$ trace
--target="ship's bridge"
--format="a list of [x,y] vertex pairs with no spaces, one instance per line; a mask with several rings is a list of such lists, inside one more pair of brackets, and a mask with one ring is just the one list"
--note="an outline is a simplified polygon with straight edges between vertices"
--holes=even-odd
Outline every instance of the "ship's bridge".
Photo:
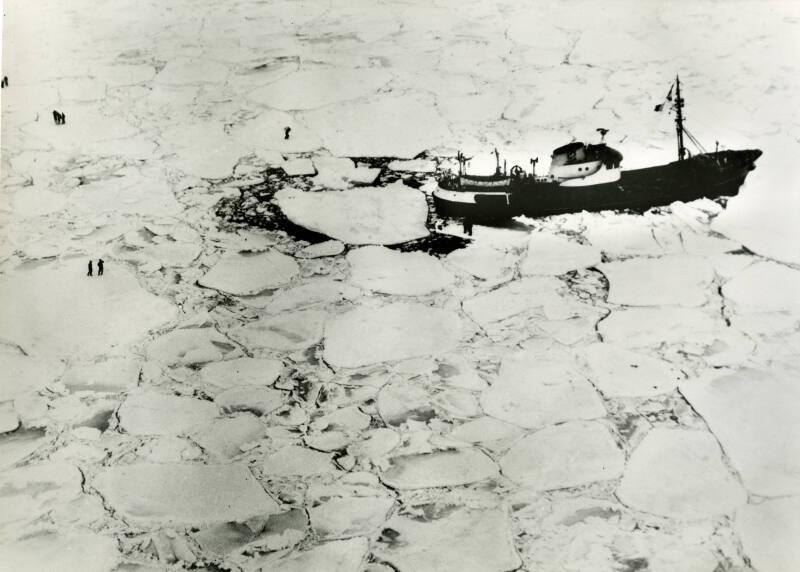
[[603,169],[608,170],[619,169],[623,157],[621,153],[603,143],[597,144],[587,144],[580,142],[573,142],[553,150],[549,175],[556,180],[561,181],[570,179],[583,178],[593,175]]

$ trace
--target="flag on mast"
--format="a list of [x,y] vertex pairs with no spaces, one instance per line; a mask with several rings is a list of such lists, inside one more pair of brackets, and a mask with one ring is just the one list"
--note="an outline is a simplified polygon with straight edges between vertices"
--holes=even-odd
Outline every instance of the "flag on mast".
[[659,112],[663,110],[667,103],[668,102],[672,101],[672,92],[674,88],[674,83],[670,88],[668,93],[665,99],[662,103],[655,106],[654,111]]

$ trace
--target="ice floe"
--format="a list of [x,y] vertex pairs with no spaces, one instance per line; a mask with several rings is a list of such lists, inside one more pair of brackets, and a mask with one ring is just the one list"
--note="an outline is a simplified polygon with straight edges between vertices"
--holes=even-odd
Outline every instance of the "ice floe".
[[168,85],[182,85],[200,83],[217,83],[224,80],[228,73],[228,68],[222,64],[204,59],[177,59],[167,63],[167,64],[158,74],[155,79],[156,82]]
[[7,401],[26,393],[38,391],[54,381],[59,377],[64,369],[64,365],[59,360],[35,357],[27,355],[4,348],[0,348],[0,368],[4,373],[4,381],[0,386],[0,402]]
[[[437,110],[433,98],[425,94],[415,93],[400,94],[384,94],[380,97],[361,101],[345,102],[333,108],[326,107],[303,112],[299,115],[306,124],[314,125],[326,148],[335,156],[348,157],[382,156],[410,159],[426,149],[450,143],[451,135],[449,127]],[[420,141],[419,133],[425,133],[425,144]]]
[[633,348],[657,347],[663,344],[677,344],[699,337],[707,337],[722,329],[724,322],[719,318],[700,309],[677,307],[673,308],[635,308],[612,311],[610,315],[598,323],[598,330],[604,341],[615,343]]
[[463,306],[465,310],[476,322],[485,327],[493,323],[524,314],[542,314],[544,305],[548,302],[560,301],[559,291],[563,290],[563,284],[557,279],[553,277],[533,277],[515,281],[484,294],[479,295],[464,302]]
[[389,468],[381,476],[382,481],[390,487],[403,490],[433,487],[448,487],[469,484],[498,477],[499,469],[492,459],[476,448],[463,448],[459,449],[438,451],[422,454],[391,457]]
[[175,329],[153,341],[148,347],[147,354],[149,358],[166,366],[192,366],[221,360],[227,357],[239,357],[237,346],[232,342],[213,328],[209,327],[193,328]]
[[317,172],[314,183],[327,189],[346,189],[353,185],[369,185],[374,184],[382,169],[365,166],[357,166],[352,159],[336,157],[316,156],[314,162]]
[[690,307],[703,305],[716,290],[710,286],[715,276],[712,267],[703,258],[684,256],[665,256],[657,258],[637,258],[602,264],[597,267],[608,278],[610,286],[608,301],[612,303],[631,306],[652,306],[677,305]]
[[68,390],[75,391],[114,392],[123,391],[135,387],[138,382],[142,364],[140,359],[128,357],[106,359],[92,363],[76,365],[69,368],[60,380]]
[[19,215],[25,217],[34,217],[46,215],[62,210],[67,202],[67,198],[63,195],[43,189],[23,187],[16,192],[14,196],[14,211]]
[[200,372],[200,379],[204,386],[220,390],[233,387],[253,385],[260,386],[271,385],[280,375],[283,369],[283,361],[272,359],[261,359],[244,357],[241,358],[206,364]]
[[105,501],[128,521],[159,526],[170,525],[187,525],[198,526],[221,522],[237,521],[242,522],[252,517],[279,513],[277,504],[254,478],[246,466],[238,464],[183,464],[137,463],[106,468],[94,480],[92,484],[102,494]]
[[396,244],[428,236],[428,231],[425,225],[428,208],[423,194],[400,183],[382,188],[360,188],[343,191],[306,192],[302,190],[287,188],[275,193],[275,201],[289,220],[300,226],[348,244]]
[[445,289],[451,286],[454,281],[453,277],[435,257],[420,252],[404,253],[377,246],[368,246],[350,251],[346,258],[351,267],[350,279],[353,284],[364,289],[389,294],[416,296],[427,294]]
[[147,173],[132,169],[125,169],[112,178],[93,181],[79,187],[71,193],[66,207],[69,212],[80,217],[95,216],[101,213],[138,215],[143,216],[163,216],[179,214],[181,207],[175,198],[171,188],[167,182]]
[[14,465],[28,457],[47,442],[43,430],[32,430],[28,431],[18,430],[12,434],[0,436],[0,470]]
[[795,383],[796,371],[776,368],[773,372],[748,368],[711,374],[699,379],[689,379],[679,385],[681,392],[707,423],[722,446],[750,492],[764,496],[782,496],[800,493],[800,418],[794,405],[800,397],[800,391]]
[[589,421],[574,421],[543,429],[514,443],[499,461],[504,475],[519,484],[538,490],[546,490],[573,487],[596,481],[614,479],[621,475],[625,462],[625,456],[606,427],[597,422]]
[[501,420],[526,428],[538,428],[565,421],[581,419],[594,419],[607,414],[599,395],[589,382],[577,371],[574,365],[525,352],[503,360],[499,374],[488,389],[481,394],[481,404],[486,413]]
[[293,509],[282,513],[254,517],[243,523],[237,522],[229,522],[208,526],[196,532],[193,536],[203,550],[216,555],[223,556],[231,554],[238,555],[245,551],[256,550],[279,551],[294,546],[305,537],[309,522],[306,513],[300,509]]
[[332,462],[333,455],[312,450],[298,446],[290,446],[282,448],[265,459],[262,467],[265,474],[270,477],[309,477],[329,475],[335,472]]
[[291,158],[286,160],[281,163],[281,167],[286,174],[291,177],[298,176],[314,176],[317,172],[313,161],[309,158],[299,157],[301,158]]
[[273,289],[283,285],[288,282],[299,273],[299,268],[296,262],[290,257],[274,250],[252,254],[233,254],[224,257],[205,274],[198,282],[202,286],[238,296],[250,296],[258,294],[268,289]]
[[120,429],[128,433],[143,435],[157,434],[164,435],[171,435],[185,433],[193,429],[207,424],[217,416],[218,412],[217,408],[213,403],[192,398],[151,392],[140,392],[128,396],[122,404],[117,413]]
[[773,312],[800,311],[800,298],[797,294],[800,289],[800,272],[789,267],[773,262],[763,262],[749,266],[737,274],[723,286],[722,292],[726,299],[735,304],[738,311],[745,312]]
[[796,496],[778,499],[768,500],[758,504],[749,504],[739,510],[736,516],[736,529],[739,534],[745,552],[754,568],[760,572],[789,572],[795,568],[800,560],[800,549],[796,541],[800,534],[800,500]]
[[651,430],[634,451],[625,470],[617,495],[625,504],[639,510],[681,520],[702,519],[731,513],[746,502],[747,496],[740,484],[723,462],[722,451],[713,435],[703,431],[679,429],[656,428]]
[[453,312],[421,304],[395,303],[376,308],[362,306],[344,314],[331,318],[326,326],[324,355],[327,362],[337,367],[354,367],[390,361],[397,361],[419,356],[442,354],[452,350],[456,347],[464,331],[461,318]]
[[259,415],[264,415],[282,407],[287,400],[287,396],[284,392],[274,389],[250,385],[230,388],[219,393],[215,398],[215,403],[224,413],[249,412]]
[[4,403],[0,403],[0,434],[7,433],[14,431],[19,427],[20,423],[19,418],[13,407],[13,403],[9,402]]
[[344,252],[345,248],[343,244],[337,240],[330,240],[314,244],[313,244],[303,248],[294,255],[299,258],[306,258],[311,259],[332,256],[336,256]]
[[243,452],[242,446],[257,441],[265,436],[265,428],[255,415],[245,414],[225,418],[215,419],[192,436],[192,440],[201,446],[204,451],[221,459],[233,458]]
[[78,531],[63,533],[46,532],[34,535],[14,543],[0,544],[0,559],[8,569],[23,572],[35,572],[50,568],[56,563],[59,570],[65,572],[104,572],[116,568],[120,560],[116,541],[113,537]]
[[719,565],[711,544],[706,540],[702,526],[693,527],[685,524],[681,529],[664,531],[662,525],[648,525],[649,520],[641,522],[623,506],[617,503],[584,496],[575,498],[555,498],[551,501],[537,502],[517,513],[517,526],[526,537],[520,541],[523,558],[529,567],[557,570],[581,569],[590,570],[611,570],[645,566],[654,572],[682,572],[686,570],[701,572],[713,572]]
[[374,68],[370,69],[345,69],[336,67],[322,68],[306,69],[280,79],[252,92],[247,96],[252,100],[274,109],[287,110],[310,109],[346,100],[354,99],[374,93],[391,79],[391,75],[384,70]]
[[519,257],[511,251],[497,248],[481,243],[474,243],[465,248],[456,250],[445,257],[445,263],[452,268],[460,270],[468,274],[485,281],[487,286],[492,286],[512,280]]
[[561,236],[542,233],[533,233],[530,239],[526,256],[520,266],[520,272],[524,275],[556,275],[597,265],[601,260],[601,253],[599,249],[589,245],[584,245]]
[[72,501],[82,495],[82,475],[76,466],[65,462],[50,462],[42,464],[34,464],[0,473],[0,488],[3,492],[4,513],[0,516],[0,524],[4,526],[10,524],[19,524],[28,519],[41,517],[56,508]]
[[399,383],[390,383],[381,388],[377,397],[378,412],[382,419],[387,425],[394,426],[400,425],[409,420],[420,421],[425,421],[435,416],[435,411],[431,402],[432,398],[429,390],[421,385],[415,383],[401,382]]
[[505,449],[511,442],[517,439],[523,434],[524,430],[517,426],[487,416],[466,422],[456,427],[449,435],[452,439],[478,445],[489,450]]
[[592,383],[605,395],[617,397],[634,396],[647,397],[668,392],[674,389],[685,378],[680,371],[669,363],[647,354],[633,351],[614,344],[596,343],[585,348]]
[[68,263],[53,263],[33,268],[23,268],[0,277],[0,299],[16,301],[0,307],[0,338],[13,341],[23,347],[28,354],[39,356],[92,358],[115,351],[124,351],[130,344],[140,341],[149,330],[170,322],[176,314],[175,307],[169,302],[151,294],[142,287],[134,275],[124,268],[107,263],[105,275],[101,277],[86,277],[86,261],[72,260]]
[[400,570],[435,570],[439,572],[502,572],[519,568],[521,561],[513,545],[508,515],[504,509],[492,507],[482,508],[459,508],[447,505],[428,505],[406,514],[395,515],[386,524],[386,528],[374,549],[375,555]]
[[297,552],[287,555],[276,553],[256,561],[257,569],[266,570],[279,570],[283,572],[305,572],[313,570],[324,570],[328,572],[359,572],[367,558],[369,550],[368,541],[364,538],[354,538],[348,540],[330,541],[319,544],[307,550]]
[[264,348],[287,351],[301,350],[318,343],[322,336],[325,313],[314,310],[302,310],[272,317],[263,318],[249,323],[242,327],[231,331],[229,335],[251,349]]
[[318,503],[316,502],[308,509],[312,527],[320,537],[328,539],[342,539],[357,536],[370,536],[383,524],[394,504],[394,500],[388,495],[369,494],[361,496],[346,496],[327,499],[323,497]]

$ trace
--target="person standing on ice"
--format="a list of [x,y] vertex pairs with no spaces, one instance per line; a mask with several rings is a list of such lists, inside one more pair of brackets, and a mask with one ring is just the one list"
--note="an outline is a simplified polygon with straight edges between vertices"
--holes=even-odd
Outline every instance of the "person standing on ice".
[[464,231],[468,236],[472,236],[473,227],[473,223],[471,219],[467,217],[465,217],[463,223],[463,227]]
[[285,134],[284,139],[287,140],[290,138],[291,127],[286,126],[284,129]]
[[104,272],[104,262],[102,259],[98,259],[97,268],[98,266],[98,276],[102,276]]
[[88,264],[88,271],[87,276],[93,276],[93,264],[91,260],[90,260]]
[[59,125],[60,121],[60,115],[58,111],[54,110],[53,110],[52,114],[53,114],[54,121],[56,125]]

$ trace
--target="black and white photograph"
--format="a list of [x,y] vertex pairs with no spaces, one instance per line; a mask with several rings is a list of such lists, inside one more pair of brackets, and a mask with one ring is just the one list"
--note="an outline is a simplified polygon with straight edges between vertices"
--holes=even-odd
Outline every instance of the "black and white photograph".
[[2,0],[0,111],[0,572],[797,572],[800,568],[800,0]]

